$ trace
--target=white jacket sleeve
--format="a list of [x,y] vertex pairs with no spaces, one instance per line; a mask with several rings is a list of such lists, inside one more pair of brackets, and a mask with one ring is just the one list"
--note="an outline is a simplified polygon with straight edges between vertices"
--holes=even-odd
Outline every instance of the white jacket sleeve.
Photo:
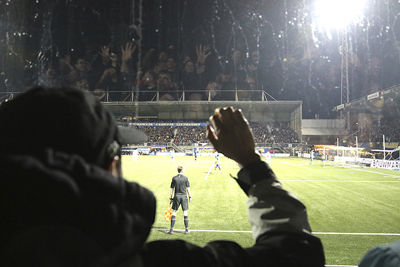
[[301,232],[310,233],[311,229],[307,217],[306,207],[291,193],[283,189],[281,185],[276,178],[273,172],[265,162],[259,161],[243,168],[238,174],[237,181],[249,197],[248,201],[249,217],[254,239],[256,240],[262,234],[273,231],[286,232]]

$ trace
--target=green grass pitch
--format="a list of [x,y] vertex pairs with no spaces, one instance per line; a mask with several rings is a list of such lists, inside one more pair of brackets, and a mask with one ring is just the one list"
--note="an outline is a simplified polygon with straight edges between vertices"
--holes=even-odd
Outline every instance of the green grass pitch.
[[[371,247],[400,239],[400,172],[378,169],[325,165],[320,161],[316,161],[311,165],[309,160],[293,158],[272,158],[271,166],[284,187],[292,192],[307,205],[312,231],[323,241],[327,265],[357,265],[365,252]],[[154,227],[148,240],[169,239],[182,239],[202,246],[210,241],[225,239],[233,240],[245,247],[251,246],[253,242],[247,217],[246,196],[231,178],[230,174],[236,176],[238,168],[234,162],[226,158],[222,158],[222,174],[218,170],[214,173],[214,157],[199,157],[197,161],[188,156],[177,157],[173,160],[166,156],[139,156],[138,161],[129,156],[123,156],[123,171],[126,179],[138,182],[153,191],[157,198],[157,214]],[[172,236],[165,234],[169,226],[164,217],[164,212],[168,208],[171,178],[176,174],[177,165],[183,165],[191,183],[192,199],[189,208],[189,227],[192,231],[189,236],[178,231]],[[176,229],[183,229],[183,214],[181,210],[177,213]]]

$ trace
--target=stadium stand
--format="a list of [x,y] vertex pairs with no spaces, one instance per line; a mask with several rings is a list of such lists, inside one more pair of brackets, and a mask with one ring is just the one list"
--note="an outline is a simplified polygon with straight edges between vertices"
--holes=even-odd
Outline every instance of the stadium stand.
[[[164,145],[169,143],[173,143],[176,145],[190,145],[202,143],[209,143],[205,135],[205,128],[206,122],[184,121],[171,121],[149,120],[130,122],[131,123],[126,122],[127,118],[119,118],[120,124],[127,126],[133,126],[143,131],[148,135],[150,144]],[[299,139],[298,134],[285,123],[264,123],[250,122],[250,126],[252,129],[256,144],[263,144],[286,143],[298,143]]]

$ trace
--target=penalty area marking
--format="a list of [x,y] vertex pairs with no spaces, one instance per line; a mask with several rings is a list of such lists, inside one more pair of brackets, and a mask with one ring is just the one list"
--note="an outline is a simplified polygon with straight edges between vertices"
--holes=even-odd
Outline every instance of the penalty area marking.
[[[350,235],[369,236],[400,236],[400,233],[350,233],[330,232],[312,232],[312,234],[319,235]],[[191,232],[200,232],[221,233],[252,233],[252,231],[240,230],[219,230],[199,229],[190,229]],[[151,228],[154,230],[166,230],[165,228],[155,227]],[[174,229],[174,231],[180,232],[184,232],[186,230],[184,229]]]

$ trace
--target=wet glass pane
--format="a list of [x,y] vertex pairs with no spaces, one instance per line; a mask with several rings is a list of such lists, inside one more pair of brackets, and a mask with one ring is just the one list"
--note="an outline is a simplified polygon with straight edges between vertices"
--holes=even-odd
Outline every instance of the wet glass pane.
[[[279,1],[185,0],[117,0],[113,1],[71,0],[46,1],[0,0],[0,90],[2,98],[7,98],[10,93],[22,92],[33,85],[56,86],[60,85],[73,86],[94,92],[104,101],[156,101],[160,100],[217,101],[302,100],[303,118],[338,118],[340,112],[334,107],[352,102],[400,83],[400,24],[398,18],[400,7],[399,1],[358,0],[349,2],[309,0],[297,1],[283,0]],[[390,96],[375,104],[394,113],[399,102],[398,97]]]

